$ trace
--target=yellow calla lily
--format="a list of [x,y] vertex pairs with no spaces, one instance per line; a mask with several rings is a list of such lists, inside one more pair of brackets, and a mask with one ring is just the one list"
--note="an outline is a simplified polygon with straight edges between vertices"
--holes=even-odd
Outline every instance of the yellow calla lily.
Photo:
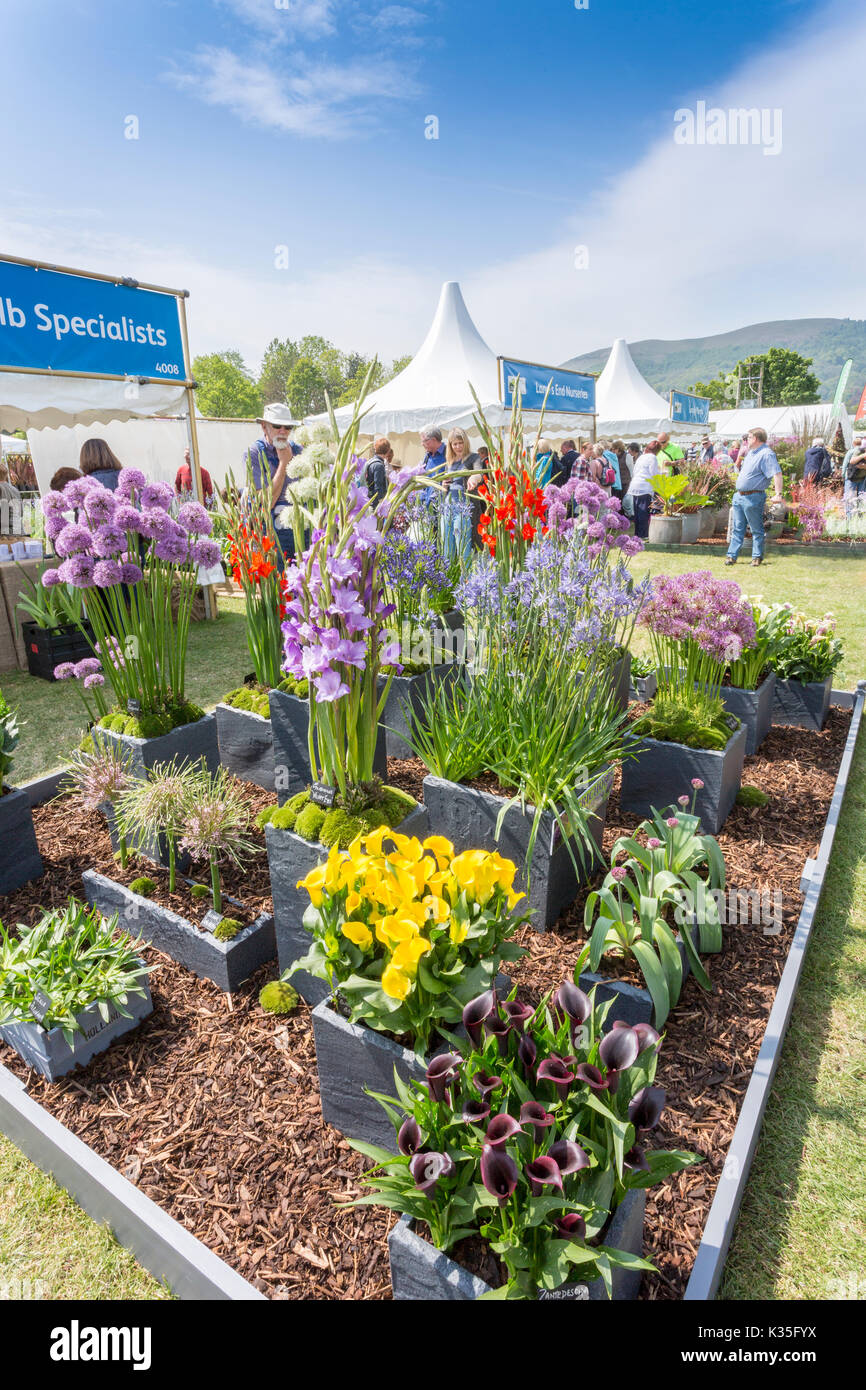
[[454,845],[443,836],[431,836],[423,841],[423,849],[431,851],[435,857],[437,866],[440,871],[447,868],[454,856]]
[[313,904],[317,908],[321,906],[323,898],[323,891],[327,869],[327,864],[321,864],[309,872],[305,879],[299,880],[296,885],[298,890],[303,889],[307,891]]
[[383,991],[391,998],[402,1001],[408,996],[412,988],[412,982],[410,978],[392,964],[389,964],[384,971],[381,980]]
[[373,944],[373,936],[369,929],[362,921],[347,921],[341,928],[342,934],[360,949],[365,951],[371,948]]
[[423,955],[432,950],[432,944],[425,938],[420,936],[408,941],[402,942],[393,953],[391,964],[394,968],[414,977],[417,972],[419,962]]
[[357,912],[362,905],[363,900],[360,894],[356,891],[352,890],[347,895],[345,906],[346,911],[352,916]]
[[383,919],[376,927],[376,938],[384,944],[394,947],[418,935],[419,929],[412,920],[391,915]]
[[396,848],[396,853],[412,863],[419,861],[423,855],[423,848],[420,841],[416,838],[399,834],[392,830],[388,833]]
[[465,941],[469,928],[469,920],[460,920],[453,916],[449,928],[449,935],[452,943],[459,946]]
[[442,924],[448,920],[451,910],[448,904],[438,897],[428,894],[422,901],[421,905],[429,917],[438,924]]
[[393,838],[393,833],[389,826],[382,826],[374,829],[364,836],[364,842],[367,854],[371,856],[381,856],[383,853],[383,844],[384,840]]

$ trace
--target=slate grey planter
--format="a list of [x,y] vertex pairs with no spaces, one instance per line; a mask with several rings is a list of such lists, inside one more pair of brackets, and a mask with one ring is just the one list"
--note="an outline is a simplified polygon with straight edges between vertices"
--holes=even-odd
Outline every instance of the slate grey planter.
[[[640,1023],[653,1024],[653,999],[648,990],[585,969],[579,977],[579,986],[587,995],[594,987],[596,1006],[600,1006],[610,1000],[614,1001],[605,1021],[604,1032],[610,1031],[617,1020],[632,1026]],[[691,967],[684,945],[678,940],[678,948],[683,968],[683,989],[691,971]]]
[[47,1030],[37,1023],[11,1023],[0,1026],[0,1036],[30,1066],[53,1082],[79,1065],[85,1066],[95,1055],[106,1050],[116,1039],[134,1028],[153,1011],[150,991],[145,977],[141,982],[143,993],[129,994],[125,1008],[133,1017],[124,1018],[113,1005],[109,1006],[109,1022],[104,1021],[95,1002],[76,1016],[81,1031],[74,1034],[71,1047],[66,1041],[60,1026]]
[[585,864],[578,872],[552,813],[545,813],[542,819],[529,868],[529,881],[527,885],[526,856],[534,810],[528,807],[525,815],[519,805],[511,807],[505,815],[499,840],[495,838],[496,822],[506,798],[428,775],[424,780],[424,801],[429,814],[431,833],[445,835],[459,853],[472,849],[496,851],[517,865],[516,889],[528,895],[522,907],[533,912],[531,925],[539,932],[554,924],[562,912],[575,898],[581,885],[588,880],[599,862],[612,776],[610,771],[593,798],[591,809],[596,815],[590,822],[593,844],[584,850]]
[[730,505],[716,509],[715,515],[714,534],[727,535],[730,514],[731,510]]
[[275,785],[273,740],[271,721],[253,712],[239,709],[220,702],[215,711],[220,762],[239,778],[272,792]]
[[692,792],[691,779],[701,779],[705,786],[696,793],[695,813],[700,816],[703,833],[717,834],[734,805],[741,785],[746,743],[746,729],[742,724],[722,751],[694,749],[682,744],[646,738],[638,741],[638,757],[623,759],[620,804],[623,811],[642,816],[648,816],[653,808],[660,811],[676,803],[678,797]]
[[832,674],[825,681],[806,683],[776,679],[772,717],[773,724],[800,727],[821,732],[826,722],[831,702]]
[[[277,958],[281,975],[309,951],[311,936],[303,924],[303,917],[310,902],[308,893],[296,884],[327,858],[328,851],[322,844],[309,842],[293,832],[266,825],[265,830],[274,912]],[[330,994],[327,983],[303,970],[291,976],[291,984],[306,1002],[316,1005]],[[428,820],[425,807],[419,804],[398,828],[399,833],[424,838],[428,832]]]
[[670,516],[660,515],[650,515],[648,542],[654,544],[678,544],[683,542],[683,515]]
[[[262,915],[227,942],[220,941],[210,932],[204,931],[172,911],[91,870],[81,875],[87,901],[107,916],[118,913],[121,927],[134,937],[141,937],[199,977],[210,980],[227,993],[234,991],[260,967],[273,959],[276,952],[274,920],[270,914]],[[223,898],[229,910],[224,915],[230,915],[231,899]]]
[[647,677],[632,676],[630,686],[630,699],[639,702],[648,702],[652,700],[657,692],[658,686],[658,680],[655,672],[651,672]]
[[4,787],[0,800],[0,894],[12,893],[29,881],[41,877],[44,870],[37,843],[29,797],[25,790]]
[[[388,1239],[393,1299],[397,1301],[466,1301],[478,1299],[492,1290],[483,1280],[471,1274],[417,1233],[413,1221],[404,1215],[390,1233]],[[640,1256],[643,1252],[645,1202],[645,1189],[630,1189],[613,1215],[603,1238],[605,1246]],[[587,1283],[568,1284],[559,1290],[544,1292],[540,1301],[599,1301],[608,1299],[603,1281],[599,1278]],[[612,1275],[613,1300],[630,1301],[638,1297],[642,1272],[614,1268]]]
[[[394,677],[379,724],[384,728],[386,756],[404,760],[415,756],[409,740],[410,726],[407,716],[407,706],[415,716],[420,715],[423,701],[428,699],[434,681],[441,684],[453,685],[463,668],[456,663],[446,663],[435,666],[429,671],[414,675]],[[380,694],[385,682],[380,679]]]
[[[308,742],[309,724],[309,703],[287,692],[271,690],[269,694],[274,758],[274,784],[279,804],[283,805],[295,795],[310,786],[311,776]],[[380,724],[374,760],[374,773],[387,780],[387,756],[384,731]]]
[[143,739],[95,726],[91,731],[95,741],[104,740],[125,751],[131,760],[133,774],[143,778],[155,763],[167,763],[177,758],[178,765],[198,762],[203,758],[209,772],[215,773],[220,762],[215,715],[207,714],[194,723],[181,726],[160,737]]
[[631,685],[631,653],[626,651],[614,665],[611,686],[615,708],[624,713],[628,707]]
[[715,528],[715,520],[716,514],[713,508],[704,507],[697,513],[699,526],[698,533],[699,539],[706,539],[713,535]]
[[752,756],[765,740],[773,724],[774,697],[776,684],[775,674],[771,672],[756,690],[749,690],[733,687],[721,687],[720,694],[726,709],[739,718],[746,729],[746,756]]

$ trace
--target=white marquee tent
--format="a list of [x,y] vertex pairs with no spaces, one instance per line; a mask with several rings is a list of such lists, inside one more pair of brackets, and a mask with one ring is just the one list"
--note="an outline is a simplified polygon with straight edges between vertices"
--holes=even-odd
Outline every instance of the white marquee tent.
[[597,382],[598,434],[602,437],[619,437],[625,441],[651,438],[665,430],[672,435],[694,435],[701,430],[693,424],[671,421],[669,404],[643,377],[634,362],[625,339],[620,337],[614,343],[607,362]]
[[716,436],[732,441],[739,439],[751,429],[757,426],[764,428],[769,436],[796,436],[801,439],[807,438],[807,448],[813,437],[822,436],[826,443],[832,443],[831,435],[835,434],[836,424],[841,423],[846,446],[850,448],[853,438],[851,420],[847,410],[843,410],[838,421],[834,421],[832,403],[787,407],[746,408],[710,411],[710,429]]
[[13,456],[29,456],[30,452],[29,445],[26,440],[21,439],[3,434],[0,434],[0,457]]
[[[511,413],[501,405],[497,356],[483,339],[469,313],[458,282],[444,283],[436,313],[426,339],[408,366],[391,381],[371,395],[362,426],[364,439],[376,434],[387,435],[403,463],[411,462],[408,451],[421,452],[417,431],[433,424],[444,432],[459,426],[473,434],[473,417],[476,409],[470,388],[474,388],[489,424],[495,428],[508,425]],[[544,433],[563,438],[570,434],[585,437],[592,433],[593,416],[548,411],[544,418]],[[351,423],[352,407],[344,407],[335,412],[341,431]],[[538,414],[527,412],[525,417],[530,429]],[[314,416],[308,423],[326,422],[327,415]]]

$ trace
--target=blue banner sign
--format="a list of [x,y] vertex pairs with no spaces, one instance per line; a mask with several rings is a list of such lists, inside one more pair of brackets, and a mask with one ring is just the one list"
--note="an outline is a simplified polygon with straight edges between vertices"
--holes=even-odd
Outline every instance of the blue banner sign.
[[596,414],[596,378],[565,369],[517,361],[501,359],[503,402],[506,408],[511,408],[518,385],[523,411],[541,411],[548,390],[546,411],[579,414]]
[[709,423],[710,398],[702,398],[681,392],[670,391],[670,411],[672,421],[705,426]]
[[0,364],[24,370],[42,369],[184,381],[186,377],[177,297],[170,294],[145,290],[79,275],[11,263],[0,259]]

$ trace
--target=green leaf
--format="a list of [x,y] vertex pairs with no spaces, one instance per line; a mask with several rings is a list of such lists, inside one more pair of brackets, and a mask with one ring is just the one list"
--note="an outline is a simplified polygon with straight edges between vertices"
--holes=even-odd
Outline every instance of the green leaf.
[[654,1011],[654,1025],[658,1030],[663,1026],[670,1010],[670,1000],[665,976],[654,949],[646,941],[638,940],[633,943],[633,951],[653,1001]]

